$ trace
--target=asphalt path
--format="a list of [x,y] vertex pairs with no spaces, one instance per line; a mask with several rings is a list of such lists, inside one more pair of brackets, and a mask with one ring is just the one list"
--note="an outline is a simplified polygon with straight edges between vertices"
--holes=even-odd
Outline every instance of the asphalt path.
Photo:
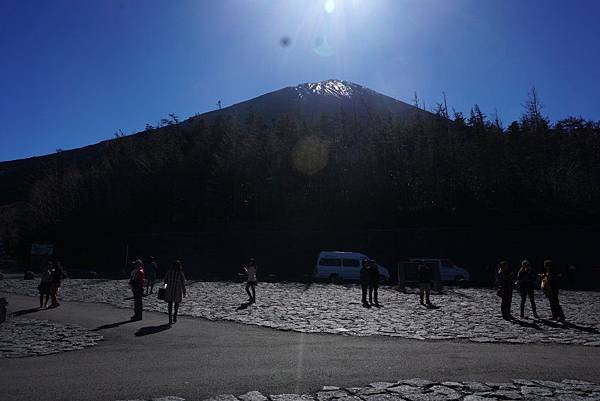
[[[324,385],[352,387],[379,381],[390,381],[418,377],[434,380],[508,381],[513,378],[527,378],[551,380],[574,379],[597,381],[600,376],[600,348],[569,345],[552,345],[482,344],[458,341],[421,341],[379,336],[363,337],[289,332],[228,322],[216,322],[195,318],[182,317],[170,328],[164,324],[167,319],[166,314],[144,312],[144,321],[128,322],[132,311],[103,304],[64,302],[59,308],[31,313],[27,317],[77,324],[99,331],[106,338],[100,344],[83,350],[39,357],[0,360],[0,397],[3,401],[16,400],[99,400],[146,399],[168,395],[200,400],[219,394],[241,394],[251,390],[257,390],[267,394],[314,392]],[[0,293],[9,300],[9,312],[29,309],[38,304],[36,298]]]

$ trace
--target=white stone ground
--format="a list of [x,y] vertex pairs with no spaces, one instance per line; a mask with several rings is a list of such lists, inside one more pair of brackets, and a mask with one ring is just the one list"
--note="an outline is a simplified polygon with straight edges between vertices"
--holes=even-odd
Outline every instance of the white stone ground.
[[[448,289],[444,295],[432,295],[432,300],[438,309],[427,309],[419,304],[417,295],[400,293],[390,287],[380,287],[379,299],[383,308],[364,309],[360,302],[360,288],[356,285],[344,285],[284,283],[259,283],[257,290],[257,303],[249,306],[242,304],[247,298],[242,284],[226,282],[188,282],[188,294],[179,310],[181,314],[215,320],[226,320],[278,329],[315,333],[328,333],[359,336],[382,335],[424,340],[467,340],[477,342],[542,343],[574,344],[600,347],[600,293],[591,292],[565,291],[561,292],[561,301],[568,323],[564,324],[546,320],[550,315],[547,301],[539,291],[535,294],[541,319],[528,318],[510,322],[500,319],[499,299],[491,289]],[[106,303],[120,307],[132,308],[131,293],[125,280],[65,280],[61,293],[62,300]],[[0,292],[37,296],[37,282],[13,279],[0,281]],[[166,304],[153,295],[144,298],[144,309],[152,311],[166,311]],[[513,314],[518,315],[518,293],[513,300]],[[532,315],[527,304],[526,313]]]
[[74,324],[62,324],[50,321],[9,316],[7,320],[0,325],[0,358],[13,358],[48,355],[62,352],[78,350],[95,345],[103,339],[102,335],[90,331]]
[[[600,401],[600,385],[578,380],[563,380],[561,382],[538,380],[515,379],[507,383],[459,382],[435,382],[418,378],[393,382],[376,382],[364,387],[341,388],[334,386],[326,386],[320,391],[315,394],[287,394],[265,395],[257,391],[251,391],[245,394],[236,396],[229,394],[219,395],[204,401],[492,401],[503,400],[548,401],[552,400],[565,401]],[[151,399],[154,401],[187,401],[176,396],[165,396]]]

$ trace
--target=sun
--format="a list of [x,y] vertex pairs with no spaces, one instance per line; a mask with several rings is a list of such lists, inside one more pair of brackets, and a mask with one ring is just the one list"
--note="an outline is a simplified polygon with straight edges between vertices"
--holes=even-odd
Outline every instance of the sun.
[[326,13],[331,14],[334,12],[335,8],[335,4],[334,0],[326,0],[324,4],[324,9]]

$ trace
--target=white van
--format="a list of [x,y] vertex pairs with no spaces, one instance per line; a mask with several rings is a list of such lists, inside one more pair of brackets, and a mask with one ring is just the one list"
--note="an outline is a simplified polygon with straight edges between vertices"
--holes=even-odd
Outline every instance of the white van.
[[470,274],[466,269],[456,266],[452,261],[448,259],[426,258],[412,258],[408,261],[417,263],[420,262],[424,262],[437,264],[439,267],[440,277],[442,282],[453,282],[457,284],[463,282],[470,282]]
[[[322,251],[319,254],[314,271],[314,279],[325,279],[334,282],[343,280],[352,281],[360,281],[360,272],[363,260],[370,260],[368,256],[361,253],[352,252],[330,251]],[[390,278],[390,274],[387,268],[377,264],[379,274],[380,282],[389,282]]]

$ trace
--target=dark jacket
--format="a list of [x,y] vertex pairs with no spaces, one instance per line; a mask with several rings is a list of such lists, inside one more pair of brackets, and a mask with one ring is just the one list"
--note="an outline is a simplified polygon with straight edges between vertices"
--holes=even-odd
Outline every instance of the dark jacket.
[[534,287],[534,277],[535,277],[531,270],[527,271],[520,269],[517,275],[517,279],[519,287],[519,289],[523,290],[530,289]]
[[419,265],[417,272],[417,276],[419,283],[430,283],[432,280],[432,276],[430,267],[426,265],[421,265],[420,267]]
[[369,284],[369,269],[368,269],[364,266],[363,266],[360,271],[360,282],[365,285]]
[[506,271],[499,270],[496,279],[496,284],[498,291],[499,295],[503,296],[512,293],[514,284],[514,276],[512,272],[508,270]]
[[377,265],[373,265],[368,269],[369,285],[374,286],[378,286],[379,282],[379,273]]

